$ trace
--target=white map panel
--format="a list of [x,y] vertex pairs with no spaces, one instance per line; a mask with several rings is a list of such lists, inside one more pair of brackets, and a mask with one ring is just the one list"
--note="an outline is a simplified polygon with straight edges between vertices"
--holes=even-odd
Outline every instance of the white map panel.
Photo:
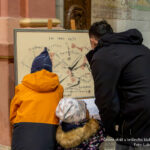
[[90,67],[87,60],[85,56],[91,48],[88,33],[87,31],[67,31],[45,30],[23,29],[15,29],[15,57],[16,79],[16,84],[20,83],[22,79],[25,75],[30,73],[32,62],[35,57],[40,54],[45,47],[47,47],[53,64],[53,72],[57,73],[59,77],[60,81],[64,88],[64,97],[70,97],[85,98],[94,97],[93,79],[90,71]]

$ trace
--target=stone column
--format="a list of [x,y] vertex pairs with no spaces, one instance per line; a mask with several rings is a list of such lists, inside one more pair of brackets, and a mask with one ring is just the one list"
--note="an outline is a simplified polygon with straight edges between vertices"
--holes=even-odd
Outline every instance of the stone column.
[[13,32],[14,28],[19,28],[19,21],[22,17],[35,18],[48,18],[52,17],[55,18],[55,0],[4,0],[0,0],[0,145],[5,145],[10,146],[11,142],[11,132],[9,120],[9,110],[10,102],[14,95],[14,86],[15,88],[14,81],[14,76],[15,72],[14,67],[14,53],[13,42],[14,44],[13,37]]
[[20,14],[20,5],[19,0],[1,0],[0,7],[0,82],[1,80],[0,85],[0,144],[5,145],[10,145],[11,141],[11,135],[9,119],[9,111],[10,99],[12,98],[14,91],[14,74],[13,55],[13,29],[19,27],[19,23],[18,22]]
[[27,8],[25,8],[25,12],[24,14],[26,18],[50,18],[55,17],[55,0],[36,0],[36,3],[35,0],[24,0],[24,4],[26,5],[23,5]]

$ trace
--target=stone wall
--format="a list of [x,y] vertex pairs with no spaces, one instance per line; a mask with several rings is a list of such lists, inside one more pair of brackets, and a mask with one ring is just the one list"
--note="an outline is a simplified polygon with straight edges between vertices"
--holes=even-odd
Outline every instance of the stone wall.
[[150,9],[150,1],[148,0],[104,0],[106,1],[100,0],[92,0],[91,15],[92,23],[96,21],[99,21],[103,19],[107,20],[113,27],[115,32],[119,32],[124,31],[131,28],[136,28],[142,32],[144,39],[144,44],[149,47],[150,47],[150,41],[149,43],[150,33]]

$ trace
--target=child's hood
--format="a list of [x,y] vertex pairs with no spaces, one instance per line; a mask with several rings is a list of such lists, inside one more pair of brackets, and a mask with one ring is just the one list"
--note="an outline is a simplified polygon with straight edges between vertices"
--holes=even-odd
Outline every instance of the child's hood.
[[56,135],[57,142],[63,147],[66,148],[71,148],[76,147],[81,144],[84,140],[87,140],[92,136],[97,133],[97,131],[101,128],[98,121],[94,119],[90,119],[83,127],[79,127],[75,129],[71,130],[67,132],[65,132],[63,131],[61,126],[58,127]]
[[22,84],[27,87],[33,90],[40,92],[47,92],[52,91],[57,88],[60,83],[59,84],[59,80],[57,74],[50,72],[44,69],[43,70],[35,72],[36,73],[32,73],[27,75],[23,78]]

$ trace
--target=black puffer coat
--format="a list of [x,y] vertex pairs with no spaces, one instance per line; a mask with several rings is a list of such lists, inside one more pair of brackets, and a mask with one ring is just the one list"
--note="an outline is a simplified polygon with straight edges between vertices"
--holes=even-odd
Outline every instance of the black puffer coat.
[[[96,104],[100,110],[100,114],[105,128],[107,133],[111,136],[115,138],[119,137],[122,144],[126,144],[133,145],[150,143],[150,53],[149,49],[142,44],[143,39],[141,34],[137,29],[132,29],[125,32],[108,34],[104,35],[99,41],[98,46],[87,54],[87,58],[90,64],[94,80],[95,86],[95,90]],[[115,132],[115,125],[119,123],[119,132]]]

